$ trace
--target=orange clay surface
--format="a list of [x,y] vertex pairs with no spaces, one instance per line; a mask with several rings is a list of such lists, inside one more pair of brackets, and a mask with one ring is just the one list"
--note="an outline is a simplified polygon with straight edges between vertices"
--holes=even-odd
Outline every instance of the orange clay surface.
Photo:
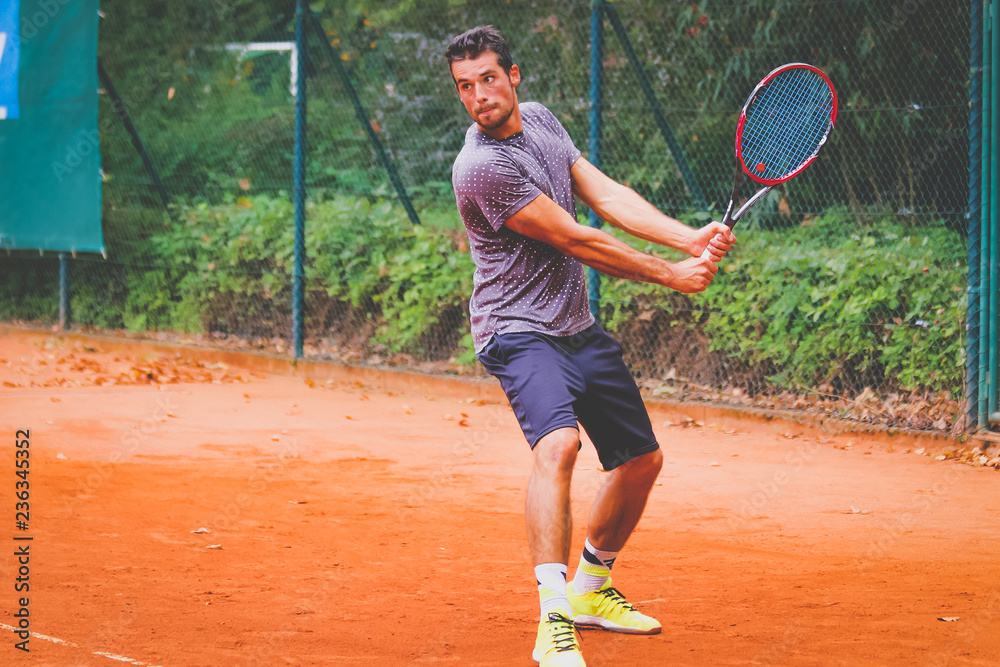
[[[284,361],[130,342],[6,329],[0,342],[0,665],[267,665],[530,665],[538,606],[521,511],[532,458],[512,413],[493,381],[460,381],[315,364],[293,369]],[[651,415],[667,461],[639,527],[614,567],[614,583],[645,612],[660,619],[665,631],[650,638],[584,631],[583,646],[589,665],[997,665],[1000,656],[1000,473],[927,457],[914,439],[825,434],[788,423],[706,418],[701,427],[666,407]],[[577,462],[573,491],[574,539],[571,574],[582,545],[590,500],[604,477],[587,441]],[[30,429],[30,523],[26,532],[15,529],[15,430]],[[15,594],[16,546],[30,544],[30,592]],[[19,596],[29,597],[30,654],[15,649]]]

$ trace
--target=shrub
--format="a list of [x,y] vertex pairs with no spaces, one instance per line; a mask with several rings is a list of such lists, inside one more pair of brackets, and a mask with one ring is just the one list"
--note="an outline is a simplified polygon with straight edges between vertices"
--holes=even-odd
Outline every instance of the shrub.
[[664,310],[670,325],[703,330],[712,349],[750,369],[762,369],[775,386],[796,389],[828,385],[837,392],[860,392],[865,385],[892,390],[934,389],[961,394],[964,372],[965,264],[958,259],[965,245],[960,235],[937,223],[915,229],[884,220],[861,231],[854,225],[843,225],[841,216],[831,215],[811,220],[799,229],[777,231],[743,228],[737,249],[727,257],[709,291],[690,297],[646,285],[611,279],[604,282],[602,306],[608,327],[615,330],[655,308]]
[[[740,244],[724,261],[710,290],[692,297],[653,285],[603,277],[601,308],[604,327],[619,334],[631,367],[644,377],[663,379],[672,371],[710,388],[738,387],[751,393],[785,389],[800,393],[818,390],[854,397],[868,386],[883,392],[930,391],[962,395],[966,294],[963,238],[940,223],[905,227],[887,220],[865,228],[842,224],[843,215],[831,214],[791,229],[765,231],[748,222],[740,228]],[[286,337],[290,331],[293,251],[293,207],[286,197],[276,199],[261,195],[215,205],[195,204],[176,207],[159,232],[125,246],[120,263],[80,262],[73,264],[74,320],[95,326]],[[305,284],[306,326],[309,336],[339,340],[363,353],[407,354],[429,361],[457,356],[462,363],[474,364],[466,310],[474,271],[463,230],[455,229],[454,210],[438,209],[430,216],[439,226],[412,226],[402,209],[390,201],[343,195],[307,204]],[[56,261],[21,258],[5,287],[6,316],[52,320],[57,312]],[[640,249],[669,256],[661,247],[628,239]]]
[[[463,334],[464,306],[471,292],[472,264],[467,252],[459,251],[456,232],[411,224],[402,209],[389,202],[342,195],[326,201],[308,203],[305,264],[306,304],[311,332],[319,336],[333,324],[328,313],[350,310],[378,320],[374,342],[392,353],[403,352],[436,356],[452,352]],[[261,195],[210,206],[204,203],[179,207],[170,226],[137,247],[134,263],[147,269],[129,273],[124,322],[129,330],[166,329],[191,332],[216,331],[245,335],[284,336],[290,330],[294,217],[291,202]]]

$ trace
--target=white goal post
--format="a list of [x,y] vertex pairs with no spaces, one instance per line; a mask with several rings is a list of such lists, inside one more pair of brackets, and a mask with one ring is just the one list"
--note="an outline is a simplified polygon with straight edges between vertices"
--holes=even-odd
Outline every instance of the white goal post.
[[297,95],[298,71],[297,44],[291,40],[290,42],[266,42],[232,43],[226,45],[226,50],[239,52],[241,61],[246,52],[290,52],[290,92],[293,97]]

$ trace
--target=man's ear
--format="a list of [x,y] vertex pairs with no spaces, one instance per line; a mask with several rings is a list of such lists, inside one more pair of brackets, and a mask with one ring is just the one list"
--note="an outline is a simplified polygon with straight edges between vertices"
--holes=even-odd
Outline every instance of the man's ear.
[[516,65],[512,65],[509,73],[509,77],[512,85],[515,86],[519,85],[521,77],[518,65],[514,64]]

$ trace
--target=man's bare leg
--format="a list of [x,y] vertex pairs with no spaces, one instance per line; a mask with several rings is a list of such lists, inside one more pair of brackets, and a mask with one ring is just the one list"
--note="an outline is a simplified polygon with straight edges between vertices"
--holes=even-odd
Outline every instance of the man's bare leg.
[[611,569],[619,552],[635,528],[644,510],[648,497],[662,466],[663,457],[659,449],[635,458],[611,472],[608,480],[598,493],[591,511],[587,542],[568,594],[577,625],[599,627],[612,631],[636,634],[655,634],[661,632],[661,623],[635,610],[616,589],[608,585]]
[[580,667],[585,665],[577,640],[567,595],[566,575],[572,529],[570,506],[570,489],[572,473],[579,445],[579,431],[574,428],[562,428],[547,434],[534,446],[534,464],[527,491],[525,512],[529,545],[538,585],[541,614],[533,657],[543,665],[569,665]]
[[549,563],[568,563],[572,528],[572,519],[570,509],[570,489],[573,467],[576,461],[579,444],[579,431],[573,428],[562,428],[547,434],[534,446],[534,464],[527,491],[525,510],[529,546],[534,566]]
[[632,533],[643,513],[649,494],[662,467],[663,457],[661,450],[657,449],[629,461],[611,472],[609,478],[597,494],[589,517],[588,538],[593,545],[604,551],[620,551]]

